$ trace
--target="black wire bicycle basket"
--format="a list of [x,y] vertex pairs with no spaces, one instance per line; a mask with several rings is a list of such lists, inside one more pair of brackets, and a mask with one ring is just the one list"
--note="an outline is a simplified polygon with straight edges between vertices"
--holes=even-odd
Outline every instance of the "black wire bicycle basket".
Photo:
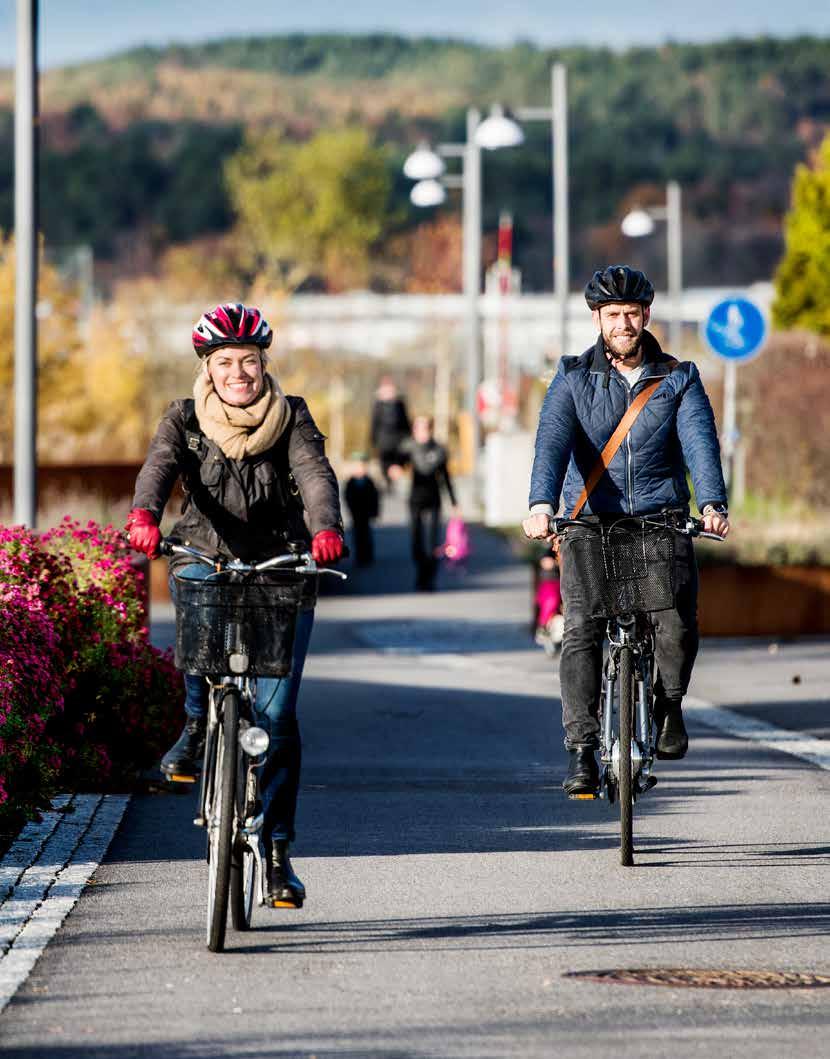
[[297,617],[304,587],[302,579],[268,572],[264,572],[242,580],[236,575],[224,573],[203,581],[175,576],[176,602],[176,632],[175,665],[185,673],[218,676],[233,673],[255,676],[284,677],[291,672]]
[[674,532],[669,527],[653,527],[631,520],[596,526],[565,534],[562,543],[563,564],[571,566],[567,576],[574,578],[572,583],[580,585],[588,615],[593,618],[611,618],[630,613],[649,612],[673,609],[675,600],[674,575]]

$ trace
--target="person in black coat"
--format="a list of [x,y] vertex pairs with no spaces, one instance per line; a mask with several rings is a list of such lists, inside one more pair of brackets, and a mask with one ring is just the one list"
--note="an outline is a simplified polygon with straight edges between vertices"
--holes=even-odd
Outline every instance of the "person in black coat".
[[402,444],[402,452],[405,459],[413,467],[409,503],[412,538],[412,553],[416,568],[416,591],[433,591],[438,564],[437,553],[439,541],[442,489],[446,492],[451,502],[453,513],[457,513],[456,497],[447,466],[447,451],[433,438],[433,420],[427,416],[415,416],[412,427],[412,437]]
[[386,486],[390,486],[389,468],[393,465],[400,465],[403,461],[401,445],[410,435],[411,425],[404,401],[400,396],[396,385],[390,376],[384,376],[380,381],[371,415],[370,437],[372,446],[377,452]]
[[352,458],[355,462],[352,476],[348,479],[345,489],[345,500],[351,516],[355,562],[357,566],[370,566],[374,561],[374,546],[371,521],[379,516],[379,494],[374,482],[368,473],[365,453],[355,453]]

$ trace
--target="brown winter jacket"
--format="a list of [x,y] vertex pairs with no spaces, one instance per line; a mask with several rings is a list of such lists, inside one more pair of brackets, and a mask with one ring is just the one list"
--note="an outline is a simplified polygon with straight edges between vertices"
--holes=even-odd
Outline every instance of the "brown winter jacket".
[[[342,529],[338,483],[324,451],[324,435],[319,431],[303,397],[287,396],[291,409],[290,422],[274,446],[263,454],[238,460],[230,459],[200,431],[192,399],[173,401],[163,416],[137,479],[133,507],[149,509],[159,520],[177,479],[181,477],[185,495],[181,517],[169,535],[196,548],[254,562],[286,551],[286,541],[308,540],[323,529]],[[172,567],[189,561],[185,557],[175,557]]]

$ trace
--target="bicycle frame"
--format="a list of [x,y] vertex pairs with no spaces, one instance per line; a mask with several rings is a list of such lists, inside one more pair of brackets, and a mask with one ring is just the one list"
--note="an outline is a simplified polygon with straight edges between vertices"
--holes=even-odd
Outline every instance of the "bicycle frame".
[[[228,622],[224,631],[224,663],[233,671],[217,678],[207,677],[210,688],[204,760],[196,825],[206,828],[209,872],[208,895],[208,948],[216,953],[224,948],[228,909],[235,930],[247,930],[250,926],[255,881],[258,881],[258,904],[267,904],[267,876],[261,833],[265,817],[260,807],[258,771],[266,762],[268,735],[266,731],[246,743],[245,730],[255,726],[256,676],[249,672],[251,657],[242,622],[237,619]],[[209,579],[225,574],[246,575],[287,566],[295,573],[310,577],[327,573],[346,580],[345,573],[319,566],[303,546],[290,547],[290,553],[252,564],[203,553],[194,548],[169,541],[161,542],[162,554],[187,556],[214,570]]]
[[[194,824],[207,828],[211,826],[209,804],[212,794],[211,788],[215,780],[215,754],[219,728],[222,722],[222,703],[228,688],[235,688],[238,692],[240,711],[240,729],[254,724],[254,706],[256,699],[256,677],[227,675],[219,684],[209,684],[210,688],[204,764],[202,773],[198,815],[194,820]],[[255,858],[258,875],[258,905],[264,905],[267,899],[265,867],[260,839],[263,822],[263,814],[260,810],[255,816],[247,815],[244,820],[234,819],[233,845],[246,844]],[[252,756],[245,755],[246,769],[245,779],[246,803],[259,804],[258,772],[266,761],[264,754]]]
[[603,674],[601,733],[601,761],[604,766],[599,794],[613,802],[619,782],[619,742],[617,725],[619,693],[618,685],[620,652],[624,646],[630,648],[633,656],[636,693],[634,700],[635,710],[631,751],[631,759],[634,795],[643,794],[657,783],[651,774],[655,753],[653,726],[654,629],[648,616],[641,614],[623,616],[608,622],[607,633],[609,648]]
[[[633,806],[638,797],[650,790],[658,782],[651,772],[656,753],[653,718],[653,687],[655,634],[645,597],[634,597],[640,599],[643,609],[610,618],[607,623],[608,653],[603,670],[600,739],[602,769],[598,789],[594,791],[576,791],[569,796],[578,799],[608,798],[609,803],[620,802],[620,862],[624,867],[634,864]],[[664,512],[657,516],[620,516],[619,521],[634,520],[689,537],[722,538],[705,530],[705,523],[682,512]],[[565,527],[586,524],[569,518],[548,518],[549,534],[559,535]],[[607,612],[616,613],[612,606],[604,603]],[[603,540],[602,563],[606,560]]]

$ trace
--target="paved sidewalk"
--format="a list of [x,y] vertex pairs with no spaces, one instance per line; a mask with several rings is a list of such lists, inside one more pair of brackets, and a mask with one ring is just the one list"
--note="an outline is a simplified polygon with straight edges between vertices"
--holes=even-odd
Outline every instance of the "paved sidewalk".
[[[467,575],[441,578],[435,594],[413,594],[406,531],[393,524],[381,526],[377,547],[385,562],[330,590],[320,603],[301,699],[305,755],[295,860],[310,897],[298,914],[257,909],[251,933],[229,935],[229,952],[217,957],[204,950],[205,870],[202,833],[192,827],[193,795],[157,794],[133,798],[109,854],[27,981],[0,1017],[4,1055],[17,1059],[130,1059],[147,1056],[490,1057],[710,1057],[714,1052],[742,1059],[812,1059],[830,1027],[826,990],[720,991],[599,984],[565,977],[568,972],[631,967],[741,968],[829,973],[827,874],[830,844],[823,828],[830,785],[829,772],[767,746],[727,734],[690,715],[691,752],[685,761],[660,765],[658,787],[636,807],[636,868],[619,867],[617,817],[607,803],[570,803],[560,792],[564,764],[555,667],[529,639],[530,571],[515,561],[501,539],[477,530]],[[697,695],[794,726],[810,712],[797,704],[823,696],[821,645],[705,645],[695,682]],[[157,611],[153,632],[159,643],[171,640],[170,616]]]

